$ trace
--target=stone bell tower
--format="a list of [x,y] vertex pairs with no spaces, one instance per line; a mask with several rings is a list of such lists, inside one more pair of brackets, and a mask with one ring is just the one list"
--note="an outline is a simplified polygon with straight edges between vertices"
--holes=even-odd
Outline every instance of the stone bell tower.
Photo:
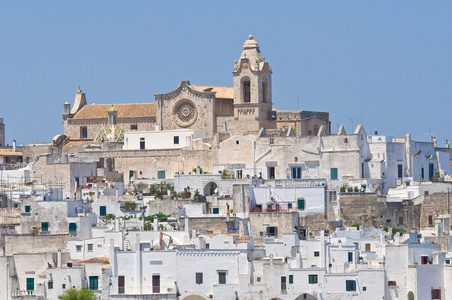
[[265,60],[264,56],[261,54],[259,44],[254,40],[251,34],[243,46],[243,51],[239,60],[235,62],[233,73],[234,103],[234,119],[239,121],[240,127],[245,128],[249,131],[258,131],[261,127],[268,128],[269,122],[267,122],[271,119],[272,101],[271,77],[272,71],[270,65]]

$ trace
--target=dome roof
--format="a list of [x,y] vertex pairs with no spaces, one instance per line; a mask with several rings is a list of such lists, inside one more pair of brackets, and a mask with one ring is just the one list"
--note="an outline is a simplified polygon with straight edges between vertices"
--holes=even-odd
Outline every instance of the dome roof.
[[112,105],[111,106],[108,110],[110,112],[112,112],[117,111],[115,107]]
[[96,142],[123,142],[124,138],[124,131],[121,127],[117,125],[113,125],[109,124],[110,125],[106,125],[103,129],[101,129],[94,140]]

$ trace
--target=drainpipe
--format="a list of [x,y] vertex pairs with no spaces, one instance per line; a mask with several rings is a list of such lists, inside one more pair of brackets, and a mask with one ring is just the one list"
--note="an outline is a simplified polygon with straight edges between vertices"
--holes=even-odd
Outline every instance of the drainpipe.
[[142,273],[142,256],[140,244],[140,235],[138,232],[136,235],[136,247],[135,251],[136,255],[136,267],[135,265],[136,271],[136,281],[138,284],[138,291],[141,296],[142,292],[142,282],[143,278]]

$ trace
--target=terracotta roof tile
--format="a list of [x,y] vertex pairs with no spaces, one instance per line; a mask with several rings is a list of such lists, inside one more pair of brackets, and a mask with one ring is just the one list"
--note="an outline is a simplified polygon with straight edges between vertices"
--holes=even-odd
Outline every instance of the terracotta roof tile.
[[12,149],[0,149],[0,155],[3,156],[23,156],[23,154],[24,153],[15,151]]
[[211,89],[212,92],[216,92],[216,98],[232,99],[234,98],[234,94],[233,87],[225,87],[215,86],[197,85],[189,85],[194,89],[200,91],[208,91]]
[[101,257],[96,257],[87,260],[83,260],[73,259],[72,261],[76,263],[98,263],[109,262],[109,258]]
[[[118,112],[117,115],[118,118],[132,117],[156,117],[156,103],[135,103],[133,104],[114,104],[114,106]],[[85,105],[74,115],[73,119],[97,119],[101,118],[106,119],[108,118],[108,111],[110,107],[111,109],[111,104],[94,104],[90,105]]]

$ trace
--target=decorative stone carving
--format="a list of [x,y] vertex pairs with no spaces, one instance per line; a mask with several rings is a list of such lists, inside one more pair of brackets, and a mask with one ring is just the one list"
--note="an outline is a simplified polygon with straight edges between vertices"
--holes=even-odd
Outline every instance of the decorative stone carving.
[[183,99],[179,101],[178,101],[174,107],[173,113],[176,124],[182,127],[187,127],[191,125],[196,121],[198,112],[193,102],[187,99]]

